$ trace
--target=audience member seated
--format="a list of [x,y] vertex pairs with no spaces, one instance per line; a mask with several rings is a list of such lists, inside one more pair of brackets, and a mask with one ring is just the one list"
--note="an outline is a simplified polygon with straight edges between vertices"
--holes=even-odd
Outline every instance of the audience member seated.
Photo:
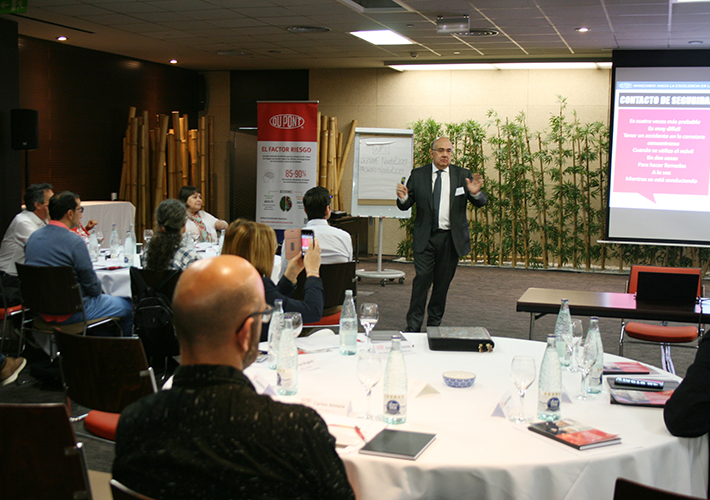
[[5,386],[15,381],[20,373],[26,365],[26,359],[21,357],[15,358],[11,357],[7,357],[0,352],[0,386]]
[[228,499],[355,499],[344,466],[335,450],[335,441],[321,417],[312,409],[296,404],[284,404],[258,394],[242,371],[256,359],[262,322],[270,320],[271,310],[265,303],[263,283],[258,272],[244,259],[229,254],[201,260],[183,271],[173,298],[174,322],[181,347],[181,364],[175,372],[172,388],[143,398],[126,408],[121,415],[117,430],[113,477],[131,489],[153,498]]
[[[284,312],[300,312],[304,323],[318,322],[322,317],[324,300],[322,283],[319,276],[320,264],[320,249],[317,238],[304,256],[300,253],[289,261],[285,272],[276,285],[270,278],[274,263],[277,242],[274,230],[265,224],[240,219],[231,223],[226,231],[222,254],[238,255],[248,260],[262,276],[267,304],[273,306],[276,299],[282,299]],[[305,268],[307,278],[304,287],[304,301],[289,298],[295,290],[298,274]],[[264,324],[261,340],[265,341],[268,337],[268,327]]]
[[33,232],[45,226],[49,217],[48,210],[49,199],[53,196],[52,184],[32,184],[27,190],[24,196],[25,208],[15,216],[8,228],[0,245],[0,277],[2,281],[8,307],[20,304],[19,282],[15,262],[25,263],[25,245],[28,239]]
[[183,270],[200,258],[194,248],[188,248],[183,237],[185,232],[186,212],[184,203],[174,199],[169,199],[161,202],[156,211],[156,219],[158,230],[141,256],[142,267],[151,270]]
[[212,215],[202,210],[202,194],[200,190],[192,186],[183,186],[179,192],[178,199],[187,205],[187,219],[186,228],[188,233],[199,234],[198,242],[218,242],[218,232],[227,228],[228,224],[226,221],[218,219]]
[[[328,222],[331,215],[331,195],[326,188],[318,186],[307,190],[303,198],[303,205],[308,221],[305,228],[313,230],[314,236],[318,238],[321,251],[321,264],[331,264],[348,262],[353,259],[353,249],[351,235],[342,229],[330,226]],[[280,276],[282,275],[287,265],[284,251],[282,251]]]
[[[37,266],[69,266],[73,268],[76,279],[81,287],[87,320],[105,317],[113,317],[120,318],[120,324],[124,336],[132,335],[132,304],[130,299],[102,294],[101,283],[93,268],[87,246],[81,237],[69,230],[79,224],[82,214],[81,200],[77,194],[69,191],[64,191],[52,197],[49,202],[50,223],[33,233],[28,240],[25,247],[26,264]],[[56,322],[62,324],[76,323],[83,320],[82,314],[78,312],[70,316],[53,316],[43,315],[45,321]]]
[[672,435],[683,437],[698,437],[710,432],[710,332],[702,337],[695,359],[688,369],[685,377],[665,405],[663,414],[666,426]]

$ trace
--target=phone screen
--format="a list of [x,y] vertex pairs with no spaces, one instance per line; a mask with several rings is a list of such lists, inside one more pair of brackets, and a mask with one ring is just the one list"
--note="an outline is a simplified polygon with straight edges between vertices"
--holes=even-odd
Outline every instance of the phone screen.
[[313,241],[314,236],[312,233],[308,233],[302,232],[301,237],[302,252],[305,256],[305,254],[312,243]]

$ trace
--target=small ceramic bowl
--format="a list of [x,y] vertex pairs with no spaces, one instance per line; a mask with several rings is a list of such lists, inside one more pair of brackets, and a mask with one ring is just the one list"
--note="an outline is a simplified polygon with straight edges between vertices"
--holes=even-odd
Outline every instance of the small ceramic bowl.
[[451,387],[458,388],[464,388],[472,386],[474,383],[477,376],[473,373],[465,371],[449,371],[443,373],[443,378],[446,384]]

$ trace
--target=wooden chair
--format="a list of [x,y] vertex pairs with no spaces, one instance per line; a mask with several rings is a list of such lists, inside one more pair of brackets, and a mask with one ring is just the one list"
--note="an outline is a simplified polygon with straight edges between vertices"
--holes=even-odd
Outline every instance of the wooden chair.
[[34,315],[31,330],[45,333],[50,340],[51,334],[58,323],[44,320],[40,315],[72,315],[76,313],[81,313],[84,319],[76,323],[66,324],[60,324],[64,332],[86,335],[88,329],[109,325],[121,331],[119,324],[120,318],[110,317],[103,317],[87,321],[81,289],[75,278],[73,269],[69,266],[34,266],[16,263],[22,298],[23,314],[20,344],[22,344],[24,333],[27,323],[26,313],[31,310]]
[[[2,330],[0,334],[0,352],[2,352],[6,338],[9,337],[10,332],[8,330],[8,319],[13,316],[22,314],[22,305],[8,306],[7,300],[2,282],[0,279],[0,306],[0,318],[2,321]],[[19,356],[21,352],[22,343],[20,342],[17,355]]]
[[[692,342],[700,336],[701,326],[667,326],[667,322],[662,322],[660,326],[637,322],[626,323],[622,318],[622,323],[619,342],[619,355],[623,357],[623,347],[625,343],[655,343],[660,345],[662,350],[662,366],[664,370],[675,373],[670,351],[670,345],[688,348],[697,348],[697,344],[687,345],[682,344]],[[701,268],[685,268],[650,266],[632,265],[630,273],[630,277],[627,283],[627,293],[636,293],[638,289],[638,283],[639,273],[668,273],[697,275],[697,297],[702,296]],[[637,340],[627,340],[627,336]]]
[[[143,343],[143,347],[151,365],[157,369],[164,369],[163,373],[167,376],[168,362],[170,357],[179,355],[180,351],[179,343],[172,323],[162,328],[143,328],[134,320],[134,334],[138,336]],[[145,290],[149,287],[161,294],[170,307],[173,294],[182,271],[178,270],[150,270],[131,267],[130,269],[132,298],[134,313]]]
[[158,391],[153,371],[149,366],[140,339],[136,337],[104,337],[84,336],[65,332],[55,327],[54,333],[59,353],[59,360],[63,383],[67,399],[93,410],[86,415],[72,420],[77,421],[83,419],[85,428],[94,435],[111,441],[115,441],[115,433],[120,413],[125,407],[144,396]]
[[[352,290],[354,299],[357,297],[357,280],[355,272],[356,264],[354,260],[349,262],[333,264],[321,265],[320,270],[320,276],[323,284],[324,292],[324,308],[323,317],[319,321],[312,323],[304,324],[304,328],[309,328],[325,326],[339,326],[340,314],[345,295],[345,290]],[[299,300],[303,300],[306,276],[304,270],[299,274],[296,289],[292,297]]]
[[152,498],[141,494],[129,488],[118,481],[114,479],[110,479],[110,483],[113,500],[153,500]]
[[700,497],[689,496],[663,490],[645,485],[622,478],[617,478],[615,485],[613,500],[699,500]]
[[69,415],[66,405],[57,403],[50,404],[0,404],[0,448],[4,456],[0,470],[0,491],[3,499],[24,498],[36,500],[67,500],[92,498],[85,458],[81,443],[77,443],[76,438],[69,420]]

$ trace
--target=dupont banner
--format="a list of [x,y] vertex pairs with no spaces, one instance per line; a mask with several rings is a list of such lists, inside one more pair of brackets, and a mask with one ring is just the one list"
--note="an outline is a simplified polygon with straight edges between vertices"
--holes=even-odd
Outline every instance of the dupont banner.
[[303,207],[303,196],[307,190],[317,185],[317,168],[318,162],[317,139],[317,102],[258,102],[257,191],[257,221],[268,225],[275,229],[302,228],[307,220]]

